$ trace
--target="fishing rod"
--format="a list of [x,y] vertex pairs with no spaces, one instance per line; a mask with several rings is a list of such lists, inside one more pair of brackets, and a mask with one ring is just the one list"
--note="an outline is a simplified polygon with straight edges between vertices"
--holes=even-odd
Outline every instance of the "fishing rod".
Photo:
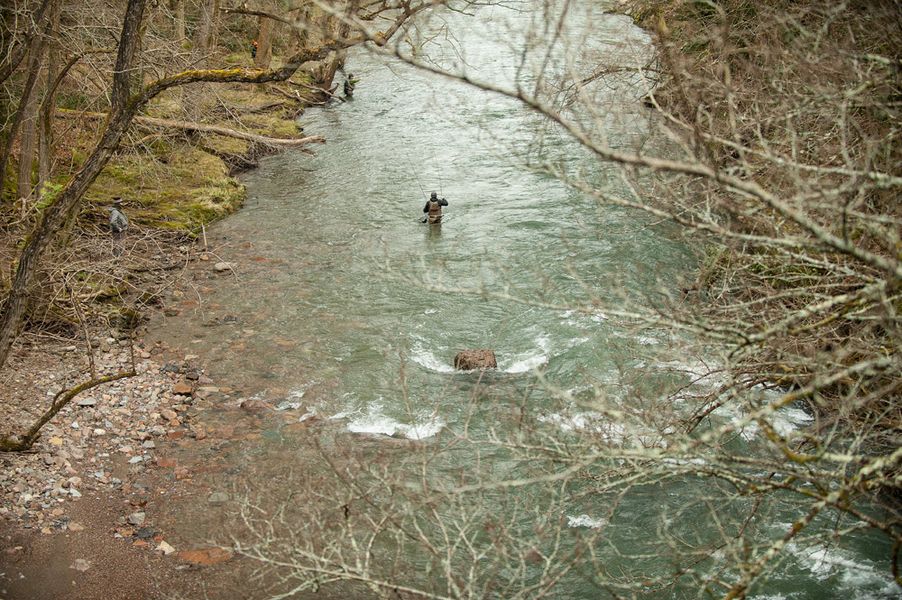
[[425,191],[420,182],[417,176],[415,176],[416,181],[424,197],[428,199],[428,197],[425,192]]
[[[425,191],[420,182],[418,176],[414,175],[419,188],[424,197],[428,199],[426,195]],[[424,218],[417,217],[417,221],[424,223],[427,221],[428,217],[422,217]]]

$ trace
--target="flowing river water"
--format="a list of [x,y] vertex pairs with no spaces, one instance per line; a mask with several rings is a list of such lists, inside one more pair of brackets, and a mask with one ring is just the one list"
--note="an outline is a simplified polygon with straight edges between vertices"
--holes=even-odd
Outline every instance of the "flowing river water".
[[[544,399],[549,388],[578,392],[601,389],[613,396],[660,394],[675,378],[662,367],[692,363],[668,352],[670,332],[636,332],[595,306],[616,306],[676,288],[678,277],[691,273],[696,259],[676,232],[635,212],[598,207],[591,196],[527,165],[543,160],[581,171],[588,182],[618,189],[618,170],[593,162],[579,146],[517,102],[411,68],[360,48],[351,52],[346,67],[359,79],[354,100],[308,110],[300,119],[306,133],[323,135],[328,141],[313,157],[294,151],[271,157],[243,178],[250,196],[243,210],[207,231],[207,245],[235,271],[203,286],[194,309],[162,323],[156,332],[202,356],[213,379],[278,409],[279,424],[324,423],[345,433],[332,444],[358,445],[377,453],[380,445],[429,444],[463,430],[486,436],[497,420],[498,398],[517,397],[551,426],[572,424],[580,415],[562,416],[559,403]],[[533,85],[537,79],[517,72],[519,46],[538,16],[496,8],[483,10],[476,19],[456,14],[423,26],[437,37],[428,56],[445,67],[463,58],[472,78],[507,86],[520,76]],[[757,598],[818,598],[854,594],[879,598],[893,590],[885,574],[886,547],[861,543],[855,549],[796,548]],[[220,449],[227,466],[213,485],[227,486],[228,477],[254,465],[257,486],[267,495],[284,494],[277,472],[292,460],[300,470],[311,458],[297,449],[308,430],[266,425],[262,434]],[[664,147],[640,101],[650,84],[636,74],[608,80],[592,92],[604,98],[605,113],[594,117],[611,147],[632,150]],[[653,55],[650,38],[627,19],[592,8],[580,16],[591,35],[581,40],[585,56],[602,56],[611,64],[641,66]],[[652,525],[660,506],[682,501],[677,490],[637,496],[622,507],[622,528],[605,534],[647,549],[658,533]],[[453,371],[454,353],[467,348],[494,348],[498,371],[484,376]],[[566,516],[574,530],[596,528],[605,511],[584,500]],[[443,225],[420,224],[425,197],[431,190],[448,199]],[[575,582],[550,597],[605,597],[600,589]],[[204,516],[186,511],[178,527],[203,526]],[[611,572],[631,567],[612,556]],[[240,593],[255,598],[251,584]],[[775,517],[774,529],[788,526]]]

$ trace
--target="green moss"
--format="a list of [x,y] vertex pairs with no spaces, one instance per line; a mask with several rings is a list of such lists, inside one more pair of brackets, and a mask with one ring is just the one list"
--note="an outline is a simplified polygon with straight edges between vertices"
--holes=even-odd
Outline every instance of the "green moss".
[[240,53],[236,52],[236,53],[229,54],[223,57],[223,62],[230,65],[242,65],[250,62],[250,56],[249,52]]
[[244,118],[245,125],[262,134],[272,137],[292,137],[297,136],[300,132],[296,122],[276,116],[265,114],[258,114],[254,115],[249,115]]
[[165,162],[146,156],[116,157],[104,170],[86,194],[86,202],[95,218],[100,219],[101,211],[98,207],[108,205],[112,197],[119,196],[123,198],[126,212],[133,222],[140,225],[192,232],[198,230],[202,224],[221,218],[239,208],[245,197],[244,187],[235,179],[228,176],[226,167],[220,159],[195,148],[181,147],[165,156]]

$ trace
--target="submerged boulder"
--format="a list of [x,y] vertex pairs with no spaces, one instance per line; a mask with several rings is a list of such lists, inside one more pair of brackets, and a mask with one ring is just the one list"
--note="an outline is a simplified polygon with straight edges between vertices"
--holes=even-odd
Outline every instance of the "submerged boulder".
[[454,368],[460,370],[469,370],[480,369],[497,368],[497,363],[495,355],[493,351],[489,349],[478,349],[476,350],[464,350],[457,353],[454,359]]

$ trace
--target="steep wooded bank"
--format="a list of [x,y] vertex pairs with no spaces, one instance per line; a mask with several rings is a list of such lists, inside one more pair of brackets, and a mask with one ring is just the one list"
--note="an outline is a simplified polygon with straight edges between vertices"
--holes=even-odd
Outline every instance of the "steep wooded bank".
[[[630,2],[632,16],[654,33],[659,47],[660,86],[645,100],[684,141],[683,152],[715,173],[713,177],[679,181],[680,193],[667,195],[703,235],[708,248],[698,280],[685,291],[699,296],[706,311],[704,327],[718,336],[738,342],[731,356],[732,386],[777,385],[797,391],[791,398],[805,401],[820,418],[804,440],[787,446],[776,432],[768,432],[789,456],[805,461],[828,451],[838,439],[855,439],[854,449],[886,458],[884,468],[898,475],[899,424],[902,420],[900,364],[902,249],[900,242],[902,174],[900,142],[902,41],[902,9],[898,2],[756,2],[726,0],[715,2]],[[698,411],[700,416],[715,408],[709,404]]]

